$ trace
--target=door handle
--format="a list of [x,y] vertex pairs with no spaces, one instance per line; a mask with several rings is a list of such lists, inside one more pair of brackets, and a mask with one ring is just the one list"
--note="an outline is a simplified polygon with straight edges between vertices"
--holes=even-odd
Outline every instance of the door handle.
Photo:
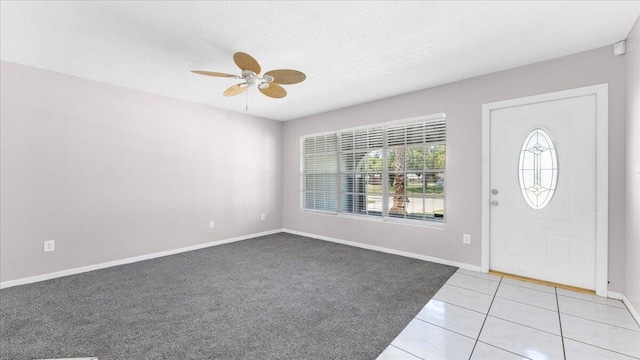
[[496,200],[492,200],[490,203],[491,206],[498,206],[499,204],[500,203]]

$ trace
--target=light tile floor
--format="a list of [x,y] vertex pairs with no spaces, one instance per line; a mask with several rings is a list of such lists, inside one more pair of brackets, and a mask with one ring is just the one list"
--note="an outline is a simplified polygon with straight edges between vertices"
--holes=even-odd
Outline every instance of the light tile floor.
[[624,304],[620,301],[497,276],[459,269],[444,285],[377,359],[380,360],[399,359],[485,360],[538,359],[595,360],[640,359],[640,328]]

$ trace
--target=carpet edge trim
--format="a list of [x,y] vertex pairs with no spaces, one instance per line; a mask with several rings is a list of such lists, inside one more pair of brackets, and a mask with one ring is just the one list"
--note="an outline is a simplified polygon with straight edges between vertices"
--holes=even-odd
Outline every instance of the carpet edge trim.
[[277,229],[256,233],[220,240],[185,247],[132,257],[90,265],[43,274],[17,279],[0,282],[0,289],[23,285],[82,273],[122,265],[138,262],[181,253],[230,243],[283,232],[283,229],[279,228]]
[[419,254],[393,249],[350,241],[326,236],[303,232],[285,228],[282,231],[286,233],[313,238],[315,239],[332,242],[355,247],[396,255],[432,262],[456,267],[467,270],[482,272],[481,267],[469,264],[435,257]]

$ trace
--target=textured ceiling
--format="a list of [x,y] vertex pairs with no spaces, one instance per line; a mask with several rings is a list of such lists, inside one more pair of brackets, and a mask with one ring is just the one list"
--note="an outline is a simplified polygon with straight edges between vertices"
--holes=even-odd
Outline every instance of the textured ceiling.
[[139,1],[134,2],[86,1],[1,1],[0,59],[117,85],[241,112],[245,112],[245,94],[230,98],[221,95],[224,90],[239,81],[191,74],[192,69],[239,73],[231,57],[237,50],[249,53],[260,62],[264,71],[281,68],[297,69],[306,73],[308,79],[301,84],[286,86],[289,95],[283,99],[267,98],[252,88],[248,95],[250,114],[278,120],[288,120],[430,87],[612,44],[625,38],[640,13],[640,1],[470,2],[437,1],[423,2],[380,1],[366,2],[280,1],[220,2]]

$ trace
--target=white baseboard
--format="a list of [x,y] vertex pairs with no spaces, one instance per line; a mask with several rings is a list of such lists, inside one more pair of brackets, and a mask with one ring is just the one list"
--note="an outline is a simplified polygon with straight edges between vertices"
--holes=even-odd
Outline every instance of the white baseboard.
[[612,291],[608,291],[607,294],[607,298],[615,299],[618,300],[622,300],[624,295],[621,293]]
[[297,231],[284,228],[283,232],[312,238],[327,241],[333,242],[356,247],[402,256],[447,265],[453,266],[468,270],[481,272],[481,267],[449,260],[403,251],[377,246],[344,240],[320,235]]
[[638,311],[634,307],[630,300],[624,295],[622,295],[622,300],[634,318],[637,324],[640,325],[640,315]]
[[263,232],[250,234],[232,238],[200,244],[182,248],[170,250],[128,258],[101,263],[39,275],[13,280],[0,282],[0,289],[42,281],[106,268],[157,258],[200,249],[221,245],[262,236],[279,233],[285,231],[282,229],[276,229]]

